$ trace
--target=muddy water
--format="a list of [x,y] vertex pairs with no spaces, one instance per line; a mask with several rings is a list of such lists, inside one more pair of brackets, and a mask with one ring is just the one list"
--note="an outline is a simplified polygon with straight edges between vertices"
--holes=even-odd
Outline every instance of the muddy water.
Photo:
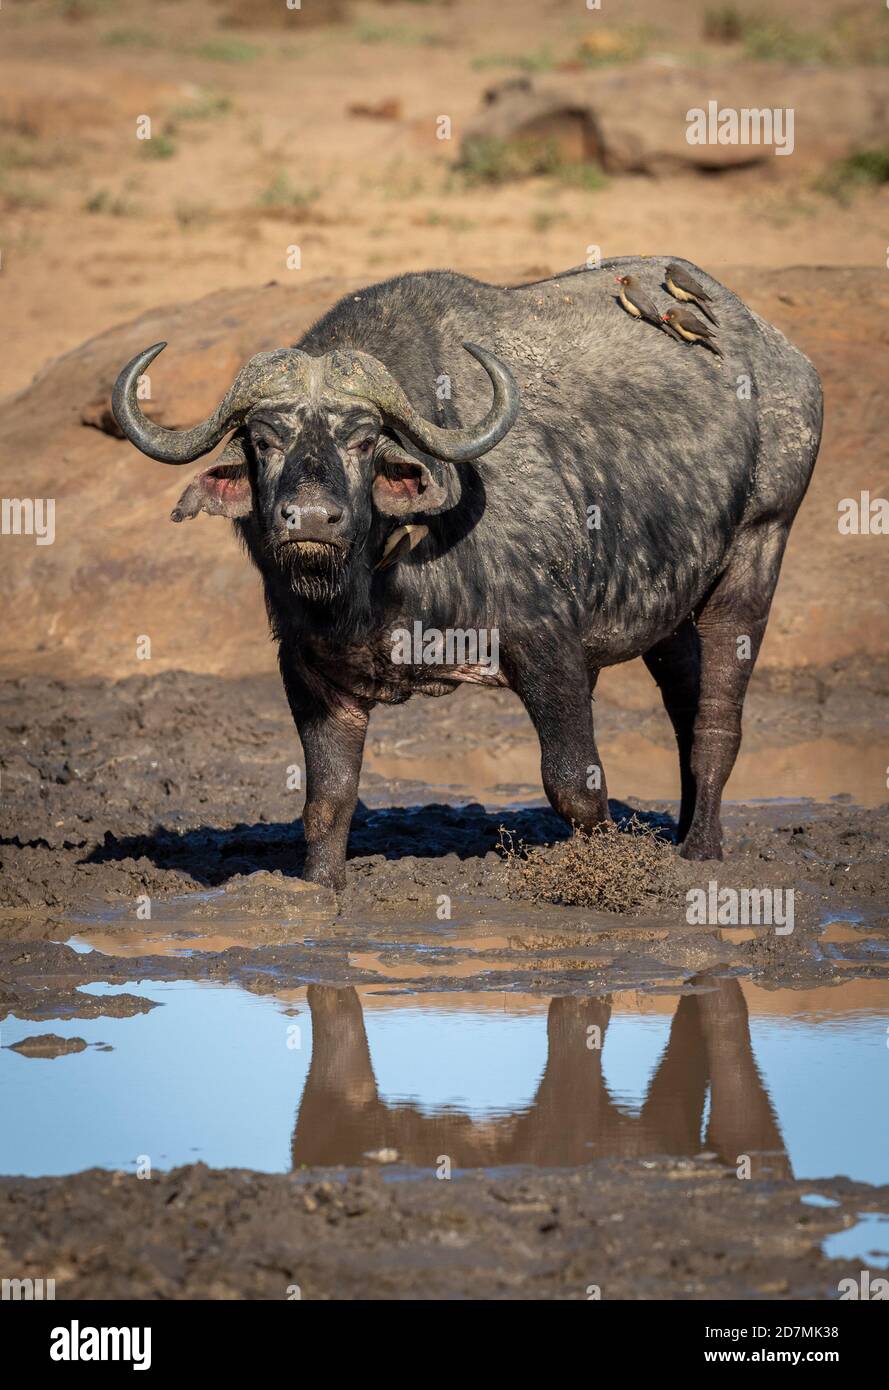
[[[136,1017],[60,1018],[33,1023],[11,1016],[2,1027],[0,1091],[6,1122],[0,1135],[0,1173],[29,1175],[66,1174],[94,1166],[133,1172],[141,1165],[164,1170],[188,1162],[280,1172],[318,1165],[383,1163],[393,1173],[415,1170],[581,1166],[607,1156],[701,1155],[751,1172],[814,1180],[842,1175],[876,1184],[889,1181],[889,1076],[886,1059],[889,983],[871,980],[805,991],[760,990],[736,978],[713,978],[682,993],[627,993],[585,998],[466,992],[410,994],[315,985],[259,996],[235,985],[186,980],[84,985],[93,995],[134,992],[157,1006]],[[47,1033],[86,1041],[86,1049],[53,1057],[24,1056],[10,1049],[21,1040]]]
[[[846,793],[862,806],[882,805],[887,799],[883,742],[849,739],[822,738],[764,748],[754,739],[743,747],[726,789],[726,799],[739,801],[812,798],[823,801]],[[531,741],[512,745],[500,753],[480,748],[438,756],[427,754],[412,756],[409,748],[381,753],[369,748],[365,755],[365,769],[387,779],[417,782],[429,787],[463,793],[487,804],[543,799],[538,747]],[[678,767],[675,749],[634,731],[603,736],[602,747],[609,792],[611,796],[660,801],[678,799]]]

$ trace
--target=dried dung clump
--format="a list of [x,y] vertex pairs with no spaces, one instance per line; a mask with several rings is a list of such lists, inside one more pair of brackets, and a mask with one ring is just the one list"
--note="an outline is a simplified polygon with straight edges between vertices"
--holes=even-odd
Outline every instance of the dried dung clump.
[[551,847],[530,847],[516,843],[508,832],[501,830],[500,848],[506,859],[511,896],[571,906],[579,906],[623,913],[648,903],[669,901],[678,894],[674,848],[659,836],[657,829],[633,816],[620,826],[610,821],[588,833],[576,829],[572,837]]

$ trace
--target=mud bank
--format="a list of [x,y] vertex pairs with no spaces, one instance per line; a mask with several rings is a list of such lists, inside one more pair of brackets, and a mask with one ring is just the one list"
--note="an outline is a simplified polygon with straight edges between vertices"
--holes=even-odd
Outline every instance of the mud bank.
[[[301,752],[278,681],[257,677],[235,682],[178,672],[111,683],[26,678],[6,684],[0,709],[4,732],[2,831],[2,904],[5,935],[60,937],[59,924],[75,915],[101,913],[122,926],[183,911],[172,899],[202,892],[210,896],[188,900],[187,915],[209,924],[248,917],[268,924],[382,912],[434,923],[441,893],[460,899],[469,917],[479,902],[509,900],[511,889],[498,848],[502,828],[528,846],[552,844],[568,833],[542,797],[533,731],[518,701],[509,693],[470,692],[374,712],[351,841],[349,884],[339,901],[299,879],[303,857]],[[754,682],[746,724],[743,774],[755,797],[775,798],[773,767],[789,753],[797,785],[808,786],[826,758],[839,795],[828,801],[775,799],[727,805],[726,863],[718,868],[677,863],[680,890],[716,877],[725,885],[794,887],[798,928],[844,911],[880,920],[886,912],[889,817],[882,770],[885,702],[872,687],[857,687],[808,672],[795,690]],[[606,693],[597,702],[597,724],[616,817],[638,811],[670,838],[675,802],[651,800],[652,784],[676,785],[672,732],[662,711],[610,702]],[[685,924],[684,898],[650,903],[654,916]],[[843,771],[832,761],[835,747],[846,757]],[[618,748],[616,771],[608,752]],[[860,748],[864,771],[852,755]]]
[[[672,856],[673,800],[651,796],[672,743],[665,718],[642,699],[597,699],[597,721],[618,823],[636,813],[663,838],[675,870],[629,912],[524,900],[499,846],[502,828],[531,847],[557,846],[568,832],[541,797],[531,726],[511,695],[470,692],[374,713],[344,891],[339,897],[302,881],[300,749],[277,681],[168,674],[109,683],[26,678],[6,686],[0,961],[1,1071],[13,1114],[0,1162],[0,1273],[56,1279],[56,1298],[418,1298],[839,1298],[840,1280],[883,1268],[888,1190],[884,1173],[880,1068],[889,1016],[889,808],[852,799],[876,799],[883,733],[878,671],[859,687],[827,671],[753,685],[743,772],[755,794],[767,796],[780,752],[801,785],[811,785],[829,748],[867,748],[832,799],[754,800],[726,805],[726,861],[692,866]],[[686,892],[711,883],[794,892],[793,925],[689,920]]]
[[802,1202],[812,1184],[739,1182],[716,1162],[608,1161],[591,1170],[547,1175],[473,1175],[454,1180],[388,1180],[379,1173],[273,1176],[241,1171],[211,1171],[198,1164],[144,1181],[94,1171],[71,1178],[20,1182],[0,1178],[0,1222],[5,1260],[24,1277],[56,1277],[56,1298],[348,1299],[639,1299],[836,1298],[840,1279],[860,1277],[861,1259],[828,1259],[819,1247],[833,1232],[857,1224],[860,1211],[886,1208],[889,1193],[836,1180],[816,1188],[838,1205],[820,1209]]

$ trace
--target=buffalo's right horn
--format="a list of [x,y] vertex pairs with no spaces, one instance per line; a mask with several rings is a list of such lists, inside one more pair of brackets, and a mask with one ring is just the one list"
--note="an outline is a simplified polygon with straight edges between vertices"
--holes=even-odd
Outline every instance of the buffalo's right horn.
[[160,426],[148,419],[141,410],[137,397],[138,380],[167,344],[162,341],[136,355],[119,374],[112,392],[112,409],[114,417],[124,434],[141,452],[158,461],[177,465],[189,463],[211,451],[225,435],[242,423],[251,406],[268,394],[273,394],[277,385],[297,369],[306,358],[306,354],[296,349],[284,349],[257,354],[241,370],[222,402],[208,419],[190,429],[176,430]]
[[191,429],[175,430],[160,426],[148,419],[141,410],[137,397],[138,380],[167,344],[161,341],[137,354],[119,374],[112,392],[112,412],[123,433],[141,452],[158,461],[174,464],[187,464],[211,451],[231,428],[226,409],[228,396],[209,419]]

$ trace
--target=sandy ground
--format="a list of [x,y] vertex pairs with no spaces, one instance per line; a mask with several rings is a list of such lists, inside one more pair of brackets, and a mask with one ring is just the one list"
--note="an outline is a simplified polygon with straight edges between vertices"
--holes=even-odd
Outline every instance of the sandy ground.
[[[562,999],[578,1016],[623,989],[713,993],[740,977],[762,992],[860,988],[862,1006],[889,1011],[886,749],[885,537],[837,538],[837,499],[886,482],[878,451],[884,431],[886,184],[831,196],[813,173],[610,178],[581,186],[544,176],[479,187],[455,170],[460,135],[492,81],[571,60],[592,22],[581,4],[514,0],[506,26],[499,4],[355,3],[337,24],[245,25],[243,7],[164,0],[160,5],[37,2],[4,9],[0,116],[0,289],[7,332],[0,347],[0,392],[30,392],[3,403],[4,489],[26,458],[41,490],[64,463],[59,496],[84,494],[43,569],[4,550],[4,587],[17,620],[4,646],[0,949],[0,1018],[123,1017],[148,1007],[136,992],[100,999],[79,992],[83,983],[151,978],[232,981],[249,990],[378,986],[461,996],[472,989]],[[812,354],[829,383],[825,465],[798,523],[764,655],[748,704],[744,753],[731,786],[724,865],[683,865],[631,914],[525,901],[498,850],[502,826],[531,846],[557,844],[567,831],[543,803],[531,727],[513,696],[470,693],[374,713],[350,851],[348,888],[339,900],[302,882],[301,792],[286,787],[300,754],[248,579],[233,579],[236,556],[195,538],[204,565],[157,537],[171,483],[83,420],[134,327],[115,327],[164,305],[192,330],[181,402],[212,396],[235,348],[253,340],[260,287],[275,279],[303,303],[293,314],[276,288],[274,327],[315,315],[347,284],[440,264],[505,280],[541,276],[582,262],[593,243],[606,255],[668,250],[734,275],[729,281]],[[312,1163],[286,1176],[189,1166],[145,1182],[99,1170],[64,1178],[0,1178],[0,1273],[55,1275],[61,1297],[284,1298],[295,1284],[307,1298],[587,1298],[595,1285],[605,1298],[836,1298],[838,1280],[861,1262],[826,1261],[819,1240],[865,1211],[887,1211],[887,1190],[832,1177],[816,1187],[839,1204],[828,1211],[799,1203],[813,1187],[777,1167],[736,1183],[729,1146],[723,1154],[565,1155],[558,1171],[474,1171],[454,1181]],[[670,842],[676,781],[671,731],[637,663],[602,680],[595,714],[616,817],[637,811]],[[605,18],[613,28],[645,32],[645,62],[707,65],[741,56],[703,32],[704,8],[628,0]],[[794,933],[689,927],[682,894],[716,874],[723,883],[795,889]],[[843,19],[857,7],[787,0],[784,21],[807,35]],[[144,631],[139,601],[164,627],[151,675],[131,661],[132,633]],[[195,956],[171,956],[135,916],[149,898],[152,932],[196,940]],[[49,1041],[22,1065],[65,1066],[67,1046]],[[181,305],[217,290],[243,290],[234,304]],[[62,945],[74,932],[91,934],[91,956]],[[50,360],[111,329],[113,335],[58,363]],[[450,114],[456,138],[436,140],[435,119]],[[116,582],[127,591],[121,606],[96,602]],[[434,917],[443,892],[454,904],[446,929]],[[141,114],[153,120],[151,147],[135,138]],[[235,656],[244,625],[255,632],[241,667]],[[48,432],[43,453],[32,445],[36,417]],[[395,101],[392,116],[349,112]]]
[[[65,5],[37,0],[4,13],[0,189],[4,218],[2,281],[5,320],[17,329],[0,347],[0,392],[22,388],[47,359],[148,308],[222,288],[333,275],[378,279],[410,269],[512,270],[529,279],[583,262],[592,243],[607,255],[675,251],[717,273],[725,264],[884,266],[888,193],[885,187],[841,203],[818,189],[811,169],[789,180],[769,172],[709,179],[626,177],[591,191],[545,177],[474,187],[453,173],[462,131],[478,110],[484,90],[535,60],[547,71],[598,29],[645,31],[649,61],[731,62],[742,48],[714,44],[703,36],[704,3],[664,9],[650,0],[624,0],[596,14],[573,0],[511,0],[507,27],[500,6],[465,0],[443,5],[354,3],[345,24],[303,24],[312,7],[290,12],[291,27],[221,27],[222,7],[167,0],[147,11],[134,1]],[[836,5],[783,3],[785,22],[809,30],[837,18]],[[355,103],[372,109],[394,99],[400,108],[394,121],[350,114]],[[136,119],[151,115],[153,141],[136,140]],[[451,116],[452,139],[436,139],[436,117]],[[287,270],[287,248],[301,247],[301,270]]]

